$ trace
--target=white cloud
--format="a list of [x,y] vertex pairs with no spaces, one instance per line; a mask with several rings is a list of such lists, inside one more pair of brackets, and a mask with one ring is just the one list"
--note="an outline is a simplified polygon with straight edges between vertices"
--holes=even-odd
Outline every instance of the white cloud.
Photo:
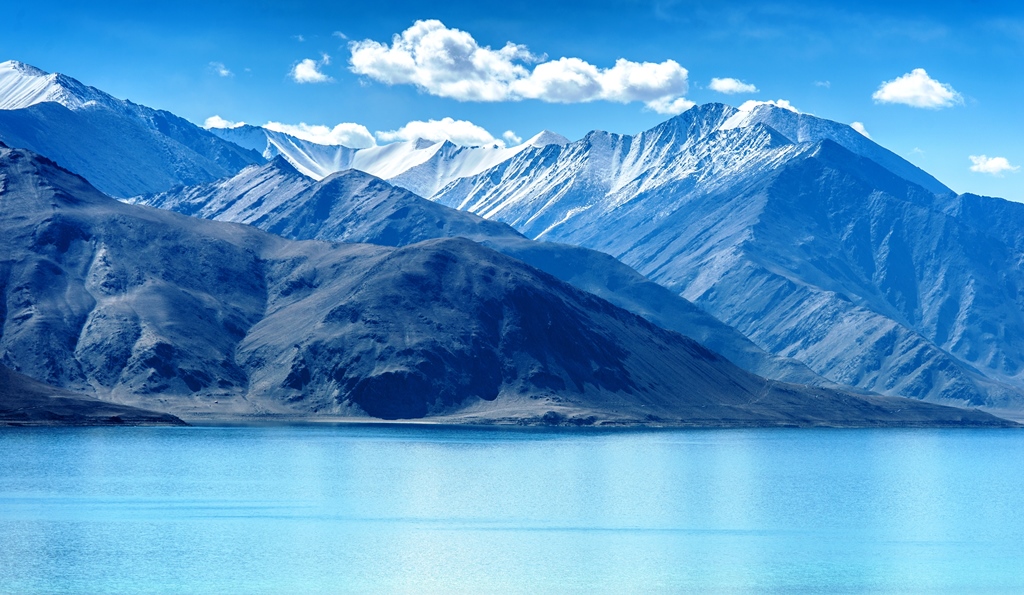
[[223,119],[217,114],[206,119],[203,126],[206,129],[225,129],[241,127],[245,125],[245,122],[235,122]]
[[1001,177],[1003,173],[1008,171],[1013,172],[1019,171],[1020,167],[1011,165],[1007,159],[1003,157],[989,157],[985,155],[972,155],[968,157],[973,164],[969,169],[974,172],[983,173]]
[[512,130],[506,130],[501,136],[508,145],[513,146],[521,144],[523,140],[520,136],[516,135]]
[[645,62],[641,63],[633,62],[619,58],[611,69],[602,70],[600,79],[602,90],[600,98],[621,103],[636,101],[649,102],[674,99],[686,93],[688,86],[688,71],[672,59],[659,63]]
[[525,46],[509,42],[499,49],[479,45],[469,33],[448,27],[438,20],[421,20],[393,38],[390,45],[372,40],[352,41],[350,45],[350,71],[389,85],[410,84],[429,94],[464,101],[510,101],[533,99],[554,103],[575,103],[603,100],[624,103],[639,101],[648,103],[668,104],[684,96],[688,88],[688,71],[673,60],[656,63],[647,62],[639,63],[619,58],[612,68],[600,68],[578,58],[567,57],[551,60],[532,54]]
[[829,89],[831,86],[831,82],[827,80],[823,80],[825,81],[815,81],[813,84],[818,87]]
[[869,139],[871,138],[870,134],[867,131],[863,123],[859,122],[860,121],[855,121],[850,124],[851,128],[852,128],[856,131],[864,136]]
[[781,99],[777,100],[760,101],[756,100],[749,100],[740,105],[738,109],[742,112],[748,112],[752,111],[757,107],[761,105],[770,105],[796,113],[803,113],[789,102],[788,100]]
[[884,82],[872,96],[877,103],[891,103],[908,105],[912,107],[936,109],[949,107],[963,103],[963,98],[953,87],[931,78],[924,69],[918,68],[893,80]]
[[303,122],[295,125],[271,121],[266,123],[263,127],[269,130],[285,133],[298,138],[323,145],[341,145],[352,148],[362,148],[371,147],[376,144],[373,136],[365,126],[354,123],[341,123],[333,127],[322,125],[310,125]]
[[317,61],[309,58],[302,60],[293,67],[289,74],[292,79],[298,83],[320,83],[329,82],[334,79],[321,72],[320,68],[330,64],[330,58],[327,54],[323,54],[321,60]]
[[647,102],[646,107],[659,114],[672,115],[677,115],[693,107],[695,103],[687,99],[681,97],[676,99],[656,100]]
[[348,36],[344,33],[340,31],[333,31],[332,36],[336,37],[343,40],[348,40]]
[[471,122],[463,120],[455,120],[449,116],[440,120],[412,121],[396,130],[376,132],[377,139],[383,143],[421,139],[425,139],[437,142],[448,140],[458,145],[469,146],[499,145],[504,146],[506,142],[496,138],[485,129]]
[[759,91],[755,85],[746,83],[734,78],[712,78],[708,88],[714,91],[726,94],[751,93],[755,93]]
[[221,77],[230,77],[234,75],[223,63],[219,62],[210,62],[209,67],[211,71]]

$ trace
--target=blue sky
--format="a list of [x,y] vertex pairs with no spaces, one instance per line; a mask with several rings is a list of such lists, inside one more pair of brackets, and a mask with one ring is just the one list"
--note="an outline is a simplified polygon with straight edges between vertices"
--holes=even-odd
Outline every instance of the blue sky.
[[[1024,9],[1016,2],[985,1],[929,2],[752,2],[601,0],[562,2],[357,2],[198,2],[191,0],[153,4],[113,1],[19,3],[5,8],[0,60],[17,59],[50,71],[63,72],[119,97],[171,111],[200,124],[213,114],[234,122],[325,125],[358,124],[382,140],[401,137],[408,122],[452,119],[475,124],[433,126],[457,135],[526,138],[546,127],[575,140],[593,128],[633,134],[668,118],[669,104],[717,101],[738,105],[748,100],[787,100],[799,110],[845,123],[860,122],[873,139],[920,166],[956,190],[1024,200]],[[467,82],[418,63],[412,69],[400,67],[404,49],[423,57],[431,44],[392,47],[392,38],[423,20],[434,20],[434,39],[470,41],[476,56],[493,59],[466,73]],[[712,78],[734,78],[758,91],[727,94],[712,90]],[[568,89],[554,84],[567,74],[592,76],[588,84]],[[882,84],[910,76],[880,94]]]

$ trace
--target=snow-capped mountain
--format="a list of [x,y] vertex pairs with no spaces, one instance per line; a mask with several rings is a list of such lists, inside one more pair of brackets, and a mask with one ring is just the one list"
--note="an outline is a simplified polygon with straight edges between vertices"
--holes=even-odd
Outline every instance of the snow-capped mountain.
[[204,183],[232,175],[248,165],[265,161],[260,155],[223,140],[195,125],[166,111],[156,110],[119,99],[62,74],[50,74],[23,63],[9,61],[0,63],[0,140],[9,146],[25,148],[46,156],[82,175],[99,188],[114,196],[124,197],[165,190],[175,186]]
[[767,104],[760,104],[748,110],[740,110],[735,113],[718,128],[722,130],[749,127],[758,123],[763,124],[782,134],[794,143],[803,143],[830,140],[852,152],[875,162],[901,177],[938,195],[955,194],[950,189],[929,174],[871,140],[850,126],[796,111]]
[[134,202],[206,218],[249,224],[291,239],[312,239],[369,243],[401,247],[431,238],[466,237],[526,263],[664,327],[690,337],[745,369],[764,377],[805,384],[829,384],[798,361],[768,354],[740,333],[714,318],[682,297],[639,275],[632,269],[604,253],[565,244],[529,240],[506,225],[434,203],[370,175],[354,170],[343,171],[318,182],[300,174],[280,155],[264,166],[251,166],[234,177],[214,183],[130,199]]
[[549,131],[544,131],[518,145],[508,148],[499,145],[466,147],[456,145],[448,141],[432,141],[421,139],[398,142],[367,148],[355,149],[337,145],[324,145],[301,139],[284,133],[250,125],[231,128],[211,129],[213,133],[242,147],[259,152],[268,160],[281,155],[300,172],[317,180],[344,169],[355,169],[387,180],[392,184],[411,191],[421,196],[430,196],[454,180],[478,174],[513,157],[524,150],[552,145],[563,146],[569,143],[568,139]]
[[93,391],[107,399],[190,414],[366,415],[388,419],[439,416],[452,420],[593,423],[651,422],[673,424],[996,425],[1005,423],[987,414],[895,398],[873,397],[766,381],[741,370],[691,340],[657,326],[511,258],[464,239],[431,240],[400,248],[289,240],[247,226],[200,219],[113,200],[53,162],[26,151],[0,148],[0,286],[3,300],[0,363],[37,380]]
[[[1024,276],[1021,272],[1024,207],[993,199],[954,196],[935,179],[846,126],[768,105],[745,112],[721,104],[701,105],[634,137],[594,131],[575,143],[525,151],[479,175],[454,181],[431,198],[439,202],[508,223],[529,237],[576,244],[607,252],[710,312],[772,353],[796,358],[829,379],[882,393],[1014,408],[1024,407]],[[993,224],[996,211],[1014,223]]]

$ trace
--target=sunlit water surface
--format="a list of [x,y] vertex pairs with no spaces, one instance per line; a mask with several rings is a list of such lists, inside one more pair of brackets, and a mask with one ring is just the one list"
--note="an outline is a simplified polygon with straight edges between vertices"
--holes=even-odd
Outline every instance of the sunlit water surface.
[[1024,592],[1024,430],[740,430],[617,432],[459,429],[431,427],[285,426],[281,427],[179,428],[0,429],[0,591],[20,594],[55,593],[614,592],[938,592],[943,593]]

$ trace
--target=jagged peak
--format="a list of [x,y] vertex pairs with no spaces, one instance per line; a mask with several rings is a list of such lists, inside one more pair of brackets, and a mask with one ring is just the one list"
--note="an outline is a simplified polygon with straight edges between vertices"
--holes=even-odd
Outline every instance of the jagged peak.
[[695,106],[669,119],[668,122],[687,122],[732,115],[739,109],[730,105],[718,102],[710,102]]
[[0,63],[0,71],[7,70],[11,70],[19,72],[29,76],[47,76],[49,73],[29,64],[15,60],[8,60]]
[[657,125],[644,133],[644,136],[652,136],[656,138],[671,137],[676,142],[682,142],[689,138],[702,138],[721,128],[722,124],[736,113],[736,108],[723,103],[708,103],[693,107]]

